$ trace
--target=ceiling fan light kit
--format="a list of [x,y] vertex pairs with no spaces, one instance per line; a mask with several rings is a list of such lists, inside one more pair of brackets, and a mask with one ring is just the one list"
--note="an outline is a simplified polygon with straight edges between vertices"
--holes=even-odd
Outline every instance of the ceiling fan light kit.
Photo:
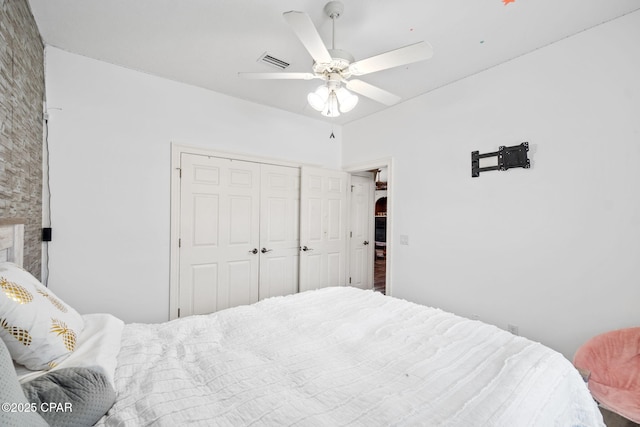
[[238,73],[242,77],[252,79],[320,79],[325,82],[314,91],[308,94],[307,99],[310,106],[326,117],[337,117],[352,110],[357,104],[359,99],[352,91],[388,106],[395,104],[402,99],[398,96],[358,79],[349,80],[353,76],[360,76],[428,59],[434,54],[430,45],[423,41],[358,61],[347,51],[335,48],[335,20],[343,13],[344,7],[340,1],[331,1],[325,5],[324,11],[332,21],[332,45],[330,50],[326,47],[309,16],[305,12],[293,11],[285,12],[283,16],[313,59],[312,73]]
[[359,99],[358,96],[353,94],[343,87],[341,87],[341,79],[337,74],[328,79],[326,83],[318,87],[315,91],[308,94],[307,99],[310,106],[326,117],[337,117],[342,113],[346,113],[352,110],[357,104]]

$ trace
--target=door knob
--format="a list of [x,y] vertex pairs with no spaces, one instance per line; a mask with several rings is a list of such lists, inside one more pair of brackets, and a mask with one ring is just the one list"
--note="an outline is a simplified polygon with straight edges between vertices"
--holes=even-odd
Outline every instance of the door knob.
[[308,246],[303,246],[302,249],[302,251],[310,251],[314,250],[311,248],[306,247]]
[[263,254],[269,252],[273,251],[273,249],[267,249],[263,247],[261,250],[261,251]]
[[253,248],[255,249],[249,251],[250,254],[256,254],[258,253],[258,249],[257,248]]
[[366,245],[364,246],[369,245],[370,242],[365,240],[363,243],[363,245]]

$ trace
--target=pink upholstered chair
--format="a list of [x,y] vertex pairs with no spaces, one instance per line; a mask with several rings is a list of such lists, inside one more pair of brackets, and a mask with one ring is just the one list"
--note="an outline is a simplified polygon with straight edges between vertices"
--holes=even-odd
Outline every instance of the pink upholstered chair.
[[574,365],[578,368],[590,372],[588,386],[595,400],[599,402],[602,406],[636,423],[640,423],[640,327],[635,327],[608,332],[594,337],[589,340],[579,348],[574,357]]

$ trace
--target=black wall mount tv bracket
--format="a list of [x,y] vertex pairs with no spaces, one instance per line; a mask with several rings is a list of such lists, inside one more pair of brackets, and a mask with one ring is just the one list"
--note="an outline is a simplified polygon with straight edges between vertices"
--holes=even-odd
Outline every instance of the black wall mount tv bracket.
[[[509,169],[519,167],[526,168],[530,168],[530,161],[527,156],[527,152],[529,151],[529,146],[528,142],[524,142],[518,145],[509,147],[501,146],[499,147],[498,151],[489,153],[479,154],[479,151],[473,151],[471,154],[472,162],[471,160],[472,177],[479,177],[481,171],[482,172],[497,170],[505,171]],[[497,162],[495,165],[480,167],[480,159],[488,158],[491,157],[497,157]]]

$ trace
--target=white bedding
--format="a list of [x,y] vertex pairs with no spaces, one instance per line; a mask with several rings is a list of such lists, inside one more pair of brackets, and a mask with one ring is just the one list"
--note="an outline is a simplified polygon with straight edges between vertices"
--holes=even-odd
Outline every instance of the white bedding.
[[106,426],[181,425],[225,426],[260,425],[338,426],[343,425],[508,426],[604,426],[601,416],[580,375],[562,355],[544,346],[478,321],[472,321],[438,310],[354,288],[328,288],[289,296],[268,299],[253,305],[234,308],[206,316],[195,316],[161,324],[133,324],[125,326],[116,372],[117,402],[98,425]]

